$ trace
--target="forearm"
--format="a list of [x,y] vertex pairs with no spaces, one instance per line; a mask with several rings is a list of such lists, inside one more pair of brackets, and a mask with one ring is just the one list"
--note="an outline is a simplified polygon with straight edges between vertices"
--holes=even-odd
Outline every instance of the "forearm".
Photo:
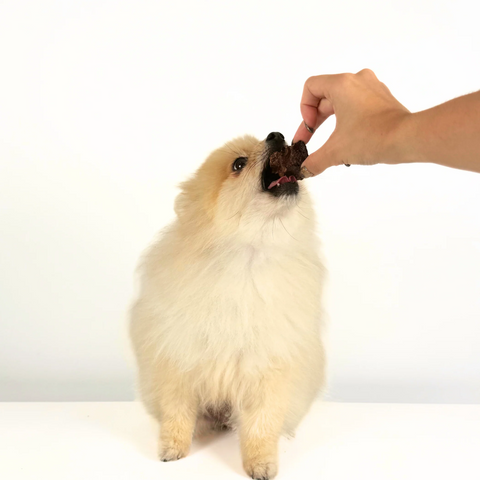
[[409,115],[399,128],[395,138],[394,163],[423,162],[429,162],[460,169],[478,172],[480,173],[480,92],[475,92],[452,100],[430,109]]

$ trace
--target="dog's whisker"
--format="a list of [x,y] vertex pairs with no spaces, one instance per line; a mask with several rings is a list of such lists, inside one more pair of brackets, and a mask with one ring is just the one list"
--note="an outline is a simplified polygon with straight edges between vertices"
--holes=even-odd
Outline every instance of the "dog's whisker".
[[290,234],[283,223],[280,217],[279,218],[279,219],[283,227],[288,234],[289,235],[295,240],[298,241],[297,239]]
[[298,209],[298,213],[303,217],[308,220],[310,219],[310,218],[306,216],[301,213],[302,212],[302,208],[300,207],[298,199],[296,199],[296,205]]
[[226,221],[230,220],[240,213],[240,209],[239,211],[230,217],[226,219]]

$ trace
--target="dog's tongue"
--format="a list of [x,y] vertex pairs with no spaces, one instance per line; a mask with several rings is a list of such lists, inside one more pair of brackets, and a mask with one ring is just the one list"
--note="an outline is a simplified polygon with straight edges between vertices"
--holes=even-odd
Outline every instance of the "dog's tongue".
[[295,176],[292,175],[288,177],[287,176],[283,176],[277,180],[271,182],[271,183],[268,188],[269,189],[273,188],[274,186],[278,185],[278,186],[282,184],[292,182],[296,182],[297,180]]

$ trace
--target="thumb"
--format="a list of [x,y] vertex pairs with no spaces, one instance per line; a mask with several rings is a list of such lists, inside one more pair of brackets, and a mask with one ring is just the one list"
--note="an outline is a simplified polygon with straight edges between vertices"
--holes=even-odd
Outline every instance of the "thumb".
[[[335,143],[334,134],[332,134],[327,141],[321,148],[309,155],[302,165],[302,169],[304,172],[306,178],[310,176],[315,176],[323,172],[329,167],[342,164],[339,157]],[[305,172],[304,167],[306,168],[308,172]],[[307,173],[310,172],[310,175]]]

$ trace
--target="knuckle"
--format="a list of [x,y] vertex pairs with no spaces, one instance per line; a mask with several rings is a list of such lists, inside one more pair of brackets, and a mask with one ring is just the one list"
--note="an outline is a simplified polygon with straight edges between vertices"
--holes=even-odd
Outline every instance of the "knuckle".
[[388,87],[385,83],[381,82],[380,83],[381,87],[385,90],[389,92],[390,92],[390,91]]
[[369,77],[375,76],[374,72],[370,69],[369,68],[365,68],[361,70],[358,73],[359,76],[365,76],[363,77],[371,76]]
[[309,76],[305,82],[305,86],[308,87],[312,85],[312,84],[316,82],[317,76]]
[[354,74],[348,73],[342,73],[344,74],[340,74],[338,78],[338,83],[343,87],[347,86],[353,82],[354,80]]

